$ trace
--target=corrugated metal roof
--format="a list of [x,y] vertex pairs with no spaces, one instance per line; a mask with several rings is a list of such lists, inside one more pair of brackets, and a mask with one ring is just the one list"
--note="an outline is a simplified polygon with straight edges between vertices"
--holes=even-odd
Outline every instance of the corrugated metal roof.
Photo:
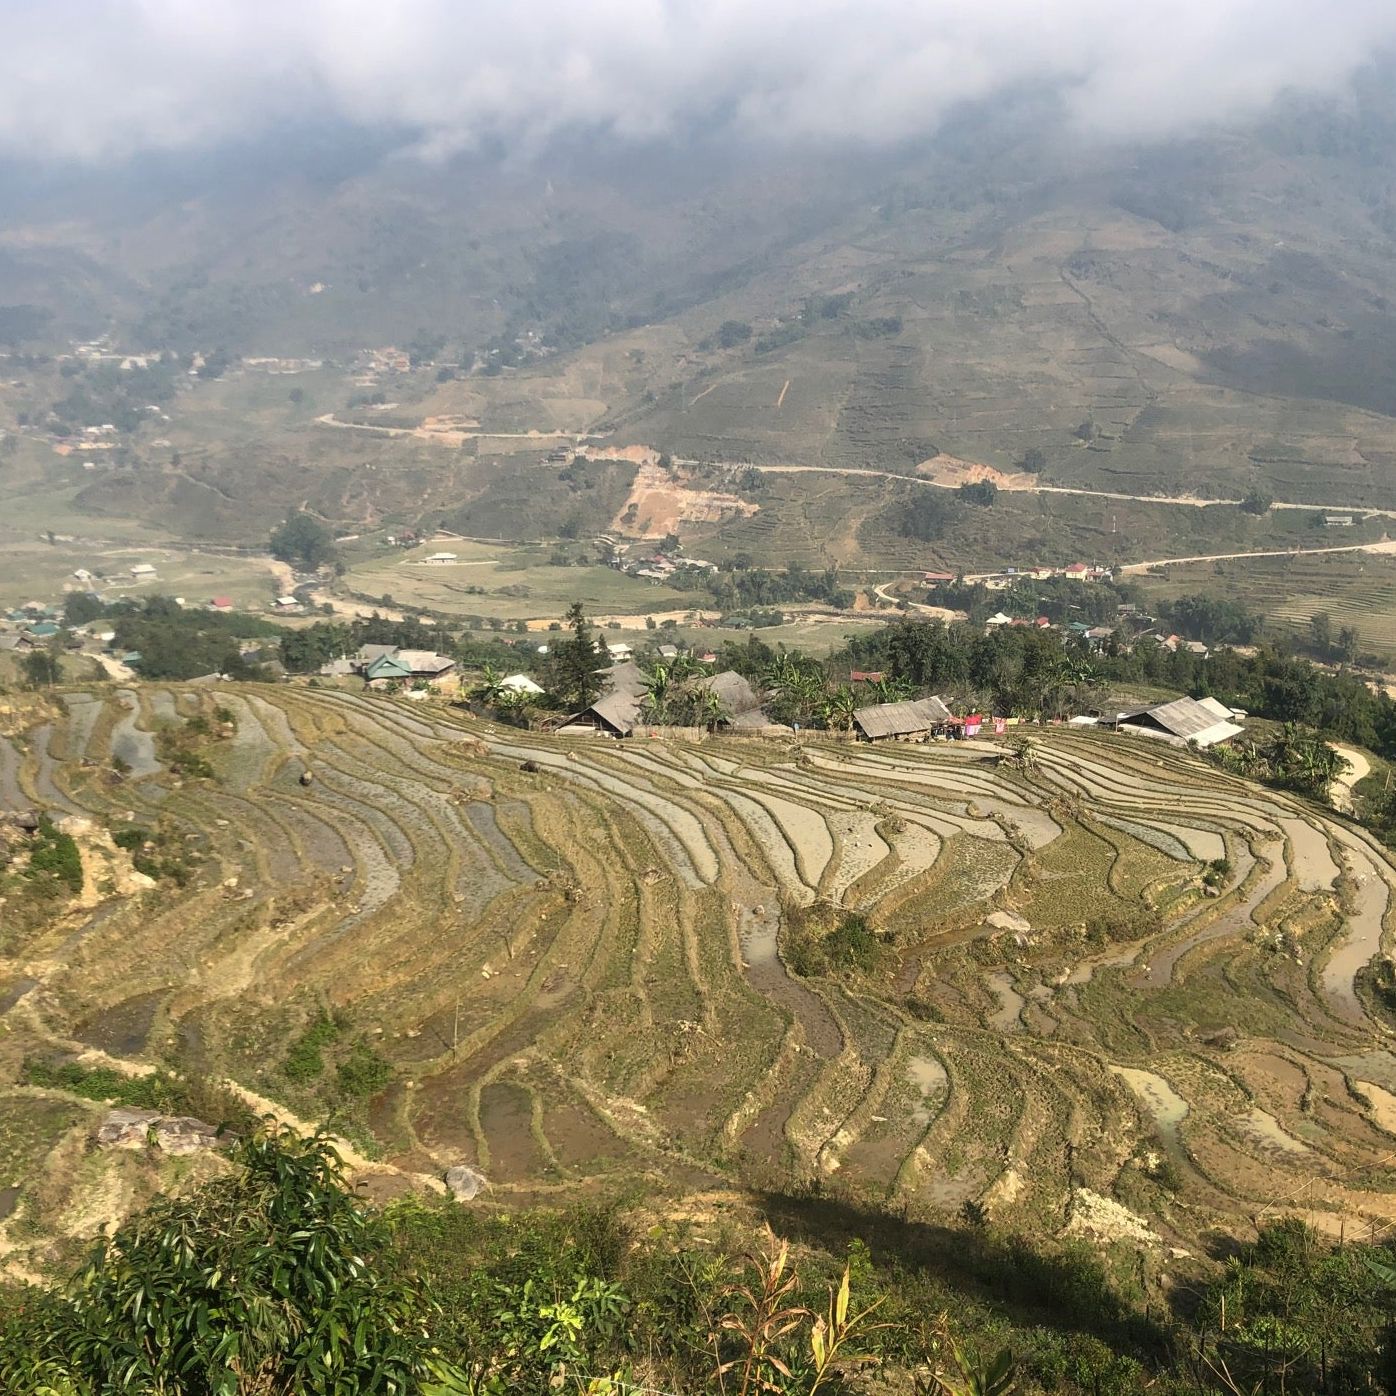
[[582,716],[593,715],[622,735],[629,735],[639,718],[639,700],[631,695],[615,692],[598,699]]
[[432,674],[439,673],[454,667],[454,660],[435,652],[403,649],[396,652],[395,658],[406,666],[415,674]]
[[645,677],[638,664],[633,661],[628,661],[597,672],[609,692],[625,694],[638,699],[645,691]]
[[939,698],[933,697],[917,701],[879,704],[857,709],[854,714],[854,721],[862,733],[869,738],[877,738],[911,734],[930,730],[945,723],[950,717],[950,711]]
[[396,654],[399,646],[373,643],[361,645],[355,656],[355,661],[362,665],[367,665],[384,655]]
[[1175,735],[1188,740],[1217,722],[1218,718],[1194,698],[1185,697],[1149,708],[1143,716]]
[[1121,715],[1119,721],[1143,731],[1155,730],[1180,742],[1193,742],[1204,748],[1240,734],[1245,730],[1231,720],[1229,711],[1219,718],[1217,710],[1223,706],[1214,700],[1199,701],[1189,696]]
[[410,676],[411,671],[396,654],[381,654],[365,669],[365,676],[370,680],[385,678],[404,678]]

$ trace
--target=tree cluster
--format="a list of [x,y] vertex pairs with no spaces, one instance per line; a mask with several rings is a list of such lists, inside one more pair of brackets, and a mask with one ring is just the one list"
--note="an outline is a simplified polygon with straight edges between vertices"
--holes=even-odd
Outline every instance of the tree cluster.
[[333,563],[337,558],[333,535],[327,526],[310,514],[299,510],[289,513],[284,523],[273,530],[270,536],[270,551],[275,558],[301,570],[312,571]]

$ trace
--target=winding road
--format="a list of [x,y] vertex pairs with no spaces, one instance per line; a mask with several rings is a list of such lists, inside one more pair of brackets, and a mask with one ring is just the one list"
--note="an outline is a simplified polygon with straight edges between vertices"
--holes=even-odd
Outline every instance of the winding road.
[[[1245,551],[1151,559],[1122,565],[1120,569],[1126,575],[1169,565],[1254,558],[1283,557],[1331,553],[1363,552],[1385,554],[1396,554],[1396,540],[1384,539],[1375,542],[1317,547]],[[1029,489],[1010,486],[1001,486],[1006,492],[1021,494],[1057,494],[1170,506],[1201,508],[1213,505],[1238,505],[1241,501],[1234,499],[1204,499],[1191,496],[1165,496],[1130,494],[1071,487],[1035,485]],[[749,467],[762,473],[781,474],[814,473],[879,478],[949,490],[958,488],[958,484],[867,468],[802,465],[758,465]],[[1271,509],[1354,513],[1396,519],[1396,510],[1357,505],[1287,502],[1276,501]],[[995,573],[983,573],[965,576],[970,582]],[[877,593],[885,600],[890,599],[879,588]]]
[[[1189,495],[1176,496],[1135,494],[1074,487],[1035,484],[1027,487],[1004,483],[998,487],[1008,493],[1063,495],[1181,507],[1238,506],[1242,501],[1235,498],[1205,498]],[[884,478],[946,490],[958,489],[960,481],[944,482],[925,477],[867,468],[786,464],[745,466],[765,473],[817,473]],[[1274,510],[1299,510],[1315,512],[1362,514],[1396,519],[1396,509],[1346,503],[1275,501],[1269,507]]]

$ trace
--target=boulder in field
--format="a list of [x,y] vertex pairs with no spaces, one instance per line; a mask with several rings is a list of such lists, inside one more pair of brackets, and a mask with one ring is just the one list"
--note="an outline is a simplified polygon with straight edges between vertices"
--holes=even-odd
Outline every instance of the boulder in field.
[[109,1148],[140,1149],[153,1146],[170,1155],[181,1156],[219,1147],[224,1141],[216,1127],[193,1117],[163,1115],[157,1112],[143,1109],[115,1108],[107,1113],[95,1136],[98,1147]]

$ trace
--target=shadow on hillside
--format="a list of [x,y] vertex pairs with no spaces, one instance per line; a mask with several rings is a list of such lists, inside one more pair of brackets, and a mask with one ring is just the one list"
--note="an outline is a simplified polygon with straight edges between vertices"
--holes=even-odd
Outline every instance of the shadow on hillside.
[[1052,1253],[1036,1246],[1029,1238],[1001,1233],[989,1227],[958,1226],[906,1220],[840,1199],[767,1190],[756,1193],[757,1202],[776,1234],[841,1255],[851,1240],[861,1239],[879,1267],[892,1267],[927,1289],[929,1299],[951,1308],[957,1295],[1005,1312],[1017,1323],[1091,1336],[1117,1349],[1127,1348],[1160,1360],[1171,1355],[1169,1313],[1161,1301],[1135,1303],[1123,1297],[1100,1255],[1085,1245],[1061,1247]]

